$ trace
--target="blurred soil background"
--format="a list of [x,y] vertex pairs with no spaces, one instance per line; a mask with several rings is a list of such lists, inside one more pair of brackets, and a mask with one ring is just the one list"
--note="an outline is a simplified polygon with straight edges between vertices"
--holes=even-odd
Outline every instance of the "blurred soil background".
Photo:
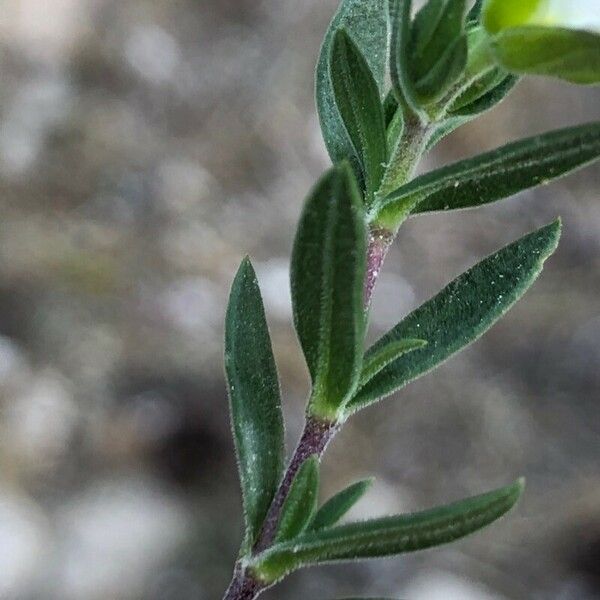
[[[229,579],[241,532],[241,511],[222,370],[222,328],[228,288],[242,256],[249,252],[258,268],[282,380],[290,447],[299,433],[308,379],[290,323],[288,261],[296,220],[309,187],[328,165],[313,104],[313,66],[336,0],[3,0],[0,9],[0,598],[7,600],[198,600],[219,598]],[[352,514],[356,518],[424,508],[501,485],[523,474],[529,479],[525,499],[510,517],[483,533],[446,548],[403,558],[300,572],[263,597],[267,600],[377,595],[419,600],[592,600],[600,597],[600,171],[597,167],[483,210],[413,219],[402,230],[376,292],[372,329],[374,338],[480,258],[559,214],[565,219],[562,244],[533,290],[482,340],[443,367],[351,421],[333,445],[324,464],[324,497],[361,476],[378,475],[373,488]],[[428,169],[523,136],[600,117],[600,91],[533,79],[523,82],[501,107],[446,139],[424,162]]]

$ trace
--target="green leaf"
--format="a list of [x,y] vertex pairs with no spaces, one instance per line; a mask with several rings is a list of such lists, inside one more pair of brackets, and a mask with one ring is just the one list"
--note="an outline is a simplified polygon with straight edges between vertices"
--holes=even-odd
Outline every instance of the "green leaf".
[[284,432],[277,373],[262,302],[256,276],[250,261],[247,257],[241,265],[232,286],[225,324],[225,366],[228,384],[232,426],[238,461],[243,497],[247,547],[252,545],[266,515],[282,475],[284,454]]
[[336,524],[356,503],[362,497],[372,484],[373,478],[354,483],[329,499],[318,511],[306,530],[314,531],[330,527]]
[[555,77],[574,83],[587,85],[600,83],[600,35],[592,32],[572,30],[564,28],[553,28],[541,26],[528,26],[508,29],[493,37],[493,47],[497,60],[506,69],[517,74],[531,74]]
[[384,171],[387,149],[383,109],[377,85],[360,50],[345,31],[341,29],[335,33],[332,46],[331,65],[330,73],[336,105],[352,144],[365,183],[367,203],[371,201],[380,184]]
[[492,523],[512,508],[522,494],[524,482],[520,480],[509,486],[442,507],[413,514],[387,517],[338,526],[314,532],[306,532],[291,542],[277,545],[258,557],[252,568],[253,574],[261,581],[268,583],[277,581],[293,570],[313,564],[388,556],[420,550],[451,542],[474,532]]
[[383,346],[376,352],[369,356],[364,362],[359,382],[358,389],[363,387],[390,363],[396,360],[405,354],[423,347],[427,345],[427,341],[419,339],[403,339],[399,340],[394,340]]
[[[475,117],[489,110],[498,104],[509,94],[519,81],[519,77],[512,75],[505,75],[499,82],[499,83],[481,95],[475,94],[477,85],[487,89],[487,81],[478,82],[463,95],[455,102],[449,112],[451,116],[458,116]],[[498,70],[494,70],[488,74],[489,80],[495,80],[499,75],[502,76],[502,71]]]
[[387,0],[343,0],[330,24],[320,51],[316,72],[316,101],[320,121],[326,146],[334,164],[353,156],[354,150],[335,103],[334,94],[330,74],[330,66],[331,48],[335,32],[343,27],[352,38],[369,64],[370,70],[378,86],[381,98],[384,94],[388,39]]
[[529,188],[549,182],[585,166],[600,158],[600,122],[559,130],[512,143],[490,152],[449,165],[416,178],[384,199],[372,219],[378,224],[393,229],[409,214],[475,207],[502,199]]
[[423,103],[441,96],[459,76],[466,66],[467,58],[467,48],[464,25],[465,0],[429,0],[417,14],[412,27],[409,49],[412,81],[416,82],[415,89]]
[[424,76],[415,82],[415,89],[422,101],[430,103],[442,97],[457,80],[463,72],[467,63],[468,49],[466,36],[462,35],[449,44],[445,51],[440,58]]
[[530,287],[540,273],[544,262],[553,252],[557,246],[560,234],[560,220],[525,236],[485,259],[461,275],[434,297],[411,313],[366,352],[365,363],[385,347],[396,340],[420,337],[428,341],[427,346],[409,353],[390,363],[366,384],[346,406],[348,415],[373,403],[433,369],[477,339],[498,321]]
[[274,542],[282,542],[295,538],[305,529],[315,514],[317,507],[319,483],[319,462],[317,456],[312,456],[303,463],[294,479],[287,497],[284,503],[276,536]]
[[421,107],[420,100],[415,90],[411,75],[411,59],[409,50],[411,39],[411,18],[412,0],[389,0],[389,11],[391,27],[390,58],[390,72],[393,89],[398,98],[403,98],[406,104],[422,122],[427,122],[427,116]]
[[444,138],[463,125],[472,120],[472,117],[455,116],[451,116],[438,123],[436,123],[431,134],[425,149],[425,153],[429,151],[439,143]]
[[366,264],[366,228],[363,204],[351,170],[347,164],[343,163],[328,172],[317,185],[308,200],[300,220],[292,254],[291,281],[294,322],[314,385],[309,410],[314,416],[326,419],[335,418],[339,408],[354,391],[361,368],[365,327],[363,303],[363,290]]

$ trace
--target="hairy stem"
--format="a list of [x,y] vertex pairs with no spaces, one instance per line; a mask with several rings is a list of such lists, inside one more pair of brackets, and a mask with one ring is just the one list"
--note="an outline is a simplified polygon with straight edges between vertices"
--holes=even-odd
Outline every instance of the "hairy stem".
[[295,476],[300,468],[308,458],[314,455],[321,457],[329,443],[339,428],[337,423],[319,420],[313,417],[308,417],[302,435],[265,519],[263,526],[253,550],[253,554],[257,554],[263,551],[272,544],[277,530],[284,502],[288,495]]
[[364,300],[366,310],[370,307],[373,291],[387,253],[394,238],[393,232],[383,229],[371,229],[369,233],[367,256],[367,267],[364,292]]
[[[256,555],[270,547],[273,543],[284,503],[288,495],[293,481],[300,468],[309,457],[315,455],[321,458],[327,446],[339,429],[340,425],[335,422],[327,422],[309,416],[306,421],[304,430],[273,500],[251,554]],[[253,600],[265,589],[264,585],[254,579],[240,563],[237,563],[233,578],[223,600]]]
[[264,587],[249,575],[243,567],[238,563],[236,566],[233,578],[228,588],[225,593],[223,600],[253,600],[263,591]]

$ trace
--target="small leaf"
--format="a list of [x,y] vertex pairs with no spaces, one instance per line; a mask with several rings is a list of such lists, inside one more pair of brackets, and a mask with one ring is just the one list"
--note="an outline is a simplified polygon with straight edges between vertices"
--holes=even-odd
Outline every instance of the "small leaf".
[[442,507],[413,514],[387,517],[338,526],[314,532],[306,532],[291,542],[277,545],[258,557],[252,569],[254,575],[263,582],[270,583],[277,581],[293,570],[313,564],[388,556],[420,550],[451,542],[474,532],[492,523],[511,509],[521,496],[524,484],[522,479],[509,486]]
[[490,152],[452,164],[418,177],[383,199],[373,219],[377,224],[391,229],[396,228],[409,213],[417,213],[475,207],[502,199],[529,188],[549,182],[585,166],[600,157],[600,122],[559,130],[512,143]]
[[343,490],[335,495],[322,506],[317,512],[314,518],[306,530],[314,531],[330,527],[336,524],[356,503],[364,494],[372,484],[373,479],[366,479],[353,484]]
[[393,88],[397,96],[404,99],[406,103],[423,123],[427,121],[427,115],[422,109],[411,77],[409,47],[411,39],[411,18],[412,0],[389,0],[389,12],[391,25],[390,60],[390,72]]
[[283,506],[275,541],[280,543],[294,538],[304,530],[315,514],[318,500],[319,476],[319,462],[317,456],[312,456],[303,463],[294,479],[287,497]]
[[266,515],[282,475],[284,452],[284,435],[278,379],[262,301],[255,273],[247,257],[242,263],[232,286],[225,324],[225,365],[228,383],[232,425],[242,487],[246,533],[245,543],[247,547],[252,545]]
[[371,72],[379,89],[381,98],[384,94],[385,77],[387,60],[388,30],[387,0],[343,0],[330,24],[320,51],[316,72],[316,102],[323,135],[327,149],[334,164],[353,156],[354,149],[335,103],[330,71],[331,46],[335,32],[341,28],[345,29],[352,38],[367,61]]
[[436,122],[425,149],[425,153],[429,151],[439,143],[444,138],[463,125],[472,120],[472,117],[455,116],[451,116],[437,123]]
[[463,72],[467,63],[468,49],[466,36],[462,35],[450,43],[438,61],[426,74],[415,83],[415,90],[423,102],[430,103],[442,97],[457,80]]
[[[453,105],[449,112],[451,116],[458,116],[475,117],[489,110],[498,104],[509,94],[519,81],[519,77],[512,75],[507,75],[494,87],[485,92],[483,95],[469,98],[466,94],[457,100]],[[490,78],[497,76],[501,71],[497,70],[490,73]]]
[[402,356],[407,353],[423,347],[427,345],[427,341],[418,339],[400,339],[402,340],[392,341],[386,345],[381,347],[378,351],[369,356],[363,365],[358,387],[359,390],[388,365]]
[[363,204],[351,170],[347,164],[341,164],[328,172],[317,185],[308,200],[301,217],[292,253],[291,276],[292,298],[295,327],[305,355],[313,384],[313,390],[310,409],[312,415],[326,419],[334,418],[339,408],[354,391],[361,368],[365,325],[363,302],[363,291],[366,263],[366,228]]
[[386,160],[386,135],[383,108],[376,83],[360,50],[344,30],[338,30],[333,37],[330,74],[336,104],[355,151],[355,157],[365,182],[367,204],[371,201],[382,179]]
[[527,235],[485,259],[457,278],[438,294],[409,315],[366,352],[365,359],[367,363],[385,347],[394,341],[421,336],[429,343],[422,348],[409,353],[390,363],[357,392],[356,396],[345,405],[348,415],[375,402],[435,368],[457,352],[476,340],[498,321],[530,287],[540,273],[544,262],[553,252],[557,246],[560,234],[560,221],[555,222]]
[[421,98],[421,103],[429,102],[441,96],[459,76],[465,68],[467,60],[467,48],[464,25],[465,0],[429,0],[417,14],[413,23],[409,48],[411,75],[417,95]]

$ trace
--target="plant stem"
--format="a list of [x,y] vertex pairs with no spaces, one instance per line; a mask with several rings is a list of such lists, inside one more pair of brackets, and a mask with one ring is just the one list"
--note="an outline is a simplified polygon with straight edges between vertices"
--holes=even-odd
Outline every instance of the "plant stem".
[[[308,415],[303,432],[279,487],[275,495],[252,552],[254,556],[270,547],[273,543],[284,503],[288,495],[293,481],[299,469],[309,457],[315,455],[321,458],[327,446],[339,429],[340,425],[335,422],[323,421]],[[235,569],[233,578],[223,600],[254,600],[266,587],[254,579],[239,562]]]
[[408,115],[400,142],[390,157],[384,178],[376,196],[383,198],[411,179],[420,160],[424,153],[428,142],[433,132],[433,128],[429,125],[424,125],[416,116]]
[[294,479],[299,469],[309,457],[315,455],[321,458],[327,446],[339,428],[339,424],[320,420],[309,416],[306,421],[304,430],[277,492],[275,496],[265,519],[263,526],[253,550],[253,554],[257,554],[263,551],[273,543],[284,502],[287,497]]
[[393,232],[383,229],[371,229],[369,232],[367,255],[367,268],[365,282],[365,291],[364,295],[365,309],[370,307],[373,291],[387,253],[394,238]]
[[261,584],[251,577],[239,563],[236,566],[233,578],[224,596],[223,600],[253,600],[261,593],[264,588]]

